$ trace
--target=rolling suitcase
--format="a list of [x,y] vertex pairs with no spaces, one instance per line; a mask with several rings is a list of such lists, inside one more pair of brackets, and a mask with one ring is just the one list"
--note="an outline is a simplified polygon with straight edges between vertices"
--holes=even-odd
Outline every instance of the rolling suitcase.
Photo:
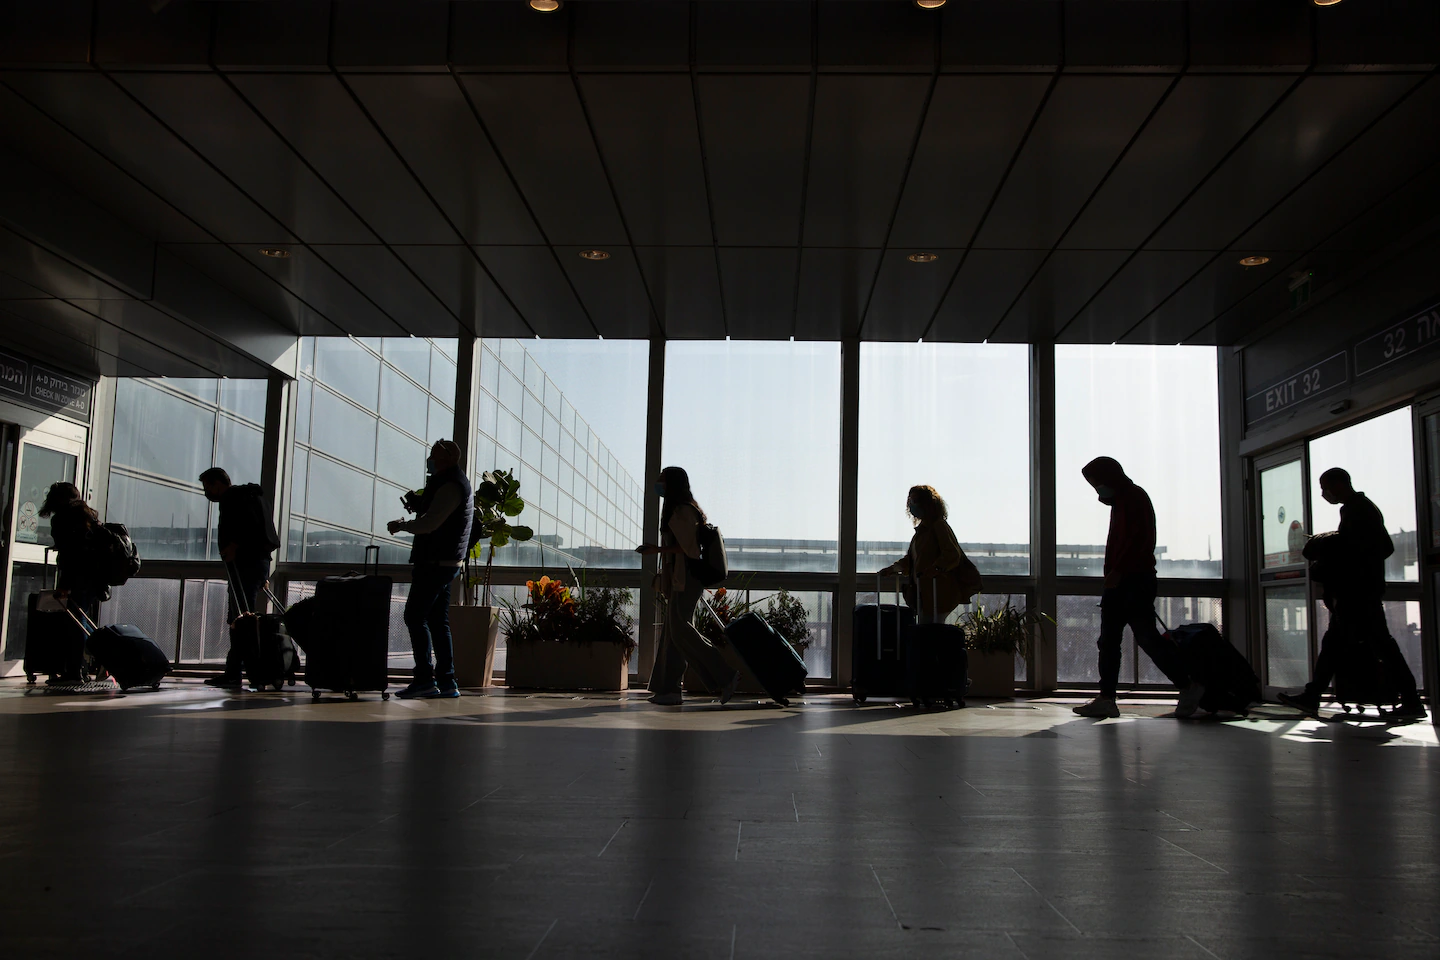
[[1400,686],[1366,639],[1353,636],[1344,638],[1335,655],[1334,699],[1345,713],[1355,712],[1363,715],[1366,705],[1374,705],[1378,709],[1393,707],[1401,701]]
[[[899,580],[897,576],[895,605],[879,603],[856,605],[853,618],[852,663],[852,696],[856,703],[863,704],[871,696],[899,697],[908,695],[910,687],[904,655],[909,634],[915,625],[915,610],[899,604]],[[881,598],[881,577],[877,574],[877,600]]]
[[239,587],[238,578],[232,564],[226,562],[227,582],[239,614],[230,627],[231,648],[238,650],[250,685],[258,691],[270,686],[279,692],[287,683],[294,686],[299,659],[295,645],[286,629],[281,605],[267,585],[264,589],[281,613],[263,614],[249,609],[248,602]]
[[789,706],[788,694],[803,692],[808,672],[801,657],[758,613],[747,613],[724,627],[726,638],[771,698],[782,706]]
[[171,663],[157,645],[138,628],[132,625],[117,625],[97,627],[84,611],[80,611],[74,621],[90,634],[85,643],[93,657],[116,681],[122,691],[145,687],[158,690],[163,679],[171,671]]
[[29,594],[27,613],[25,651],[23,667],[28,683],[34,685],[37,675],[57,677],[80,672],[83,664],[83,651],[86,633],[67,611],[64,603],[56,598],[54,590],[44,587],[48,578],[50,548],[45,548],[40,592]]
[[[343,693],[353,700],[363,691],[377,691],[388,701],[389,623],[393,579],[379,575],[379,546],[366,546],[366,560],[363,572],[323,578],[317,582],[313,615],[314,628],[306,647],[305,679],[317,701],[324,690]],[[375,552],[374,573],[365,573],[370,569],[370,550]]]
[[1198,704],[1200,708],[1212,713],[1223,710],[1243,715],[1247,713],[1250,705],[1263,699],[1259,680],[1246,658],[1209,623],[1184,624],[1170,630],[1161,619],[1161,625],[1178,647],[1192,679],[1205,686],[1205,692]]
[[301,651],[308,651],[319,628],[317,619],[318,601],[314,595],[296,601],[287,608],[281,607],[283,611],[283,621],[288,633]]
[[[905,658],[910,699],[914,707],[928,709],[939,703],[947,707],[965,707],[964,696],[968,688],[968,653],[963,629],[952,623],[915,624],[910,630]],[[938,606],[938,582],[932,579],[932,609]]]

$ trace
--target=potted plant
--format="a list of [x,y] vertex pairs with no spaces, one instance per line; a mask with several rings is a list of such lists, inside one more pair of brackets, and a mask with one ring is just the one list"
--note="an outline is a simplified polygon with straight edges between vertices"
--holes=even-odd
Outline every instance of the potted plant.
[[1054,622],[1052,618],[1038,611],[1017,609],[1008,595],[1002,606],[988,611],[982,603],[961,618],[960,625],[964,631],[966,647],[968,651],[970,687],[967,693],[972,696],[1009,698],[1014,695],[1015,657],[1028,657],[1036,627],[1043,622]]
[[626,611],[633,597],[628,589],[613,587],[603,580],[592,586],[581,580],[574,591],[559,580],[546,576],[527,582],[528,601],[519,605],[505,604],[500,626],[507,643],[506,681],[509,687],[566,690],[623,690],[628,688],[628,661],[637,644],[632,633],[637,620]]
[[[783,588],[768,598],[740,599],[741,595],[748,596],[748,590],[743,585],[734,592],[720,586],[707,600],[715,617],[702,609],[697,616],[697,627],[705,638],[720,649],[732,666],[741,672],[741,681],[737,688],[739,692],[765,694],[764,688],[728,642],[724,633],[724,626],[748,613],[758,613],[802,658],[810,643],[809,615],[804,603]],[[705,690],[705,686],[693,671],[687,670],[684,679],[686,689]]]
[[[520,485],[509,470],[484,472],[474,495],[475,510],[472,522],[472,544],[465,562],[465,576],[460,605],[452,605],[450,612],[457,683],[463,687],[485,687],[493,685],[493,666],[500,625],[491,590],[491,580],[494,552],[512,541],[523,542],[533,538],[532,528],[508,522],[523,512],[526,503],[519,496]],[[470,560],[478,558],[488,545],[483,577],[471,575]],[[476,595],[477,586],[480,590],[479,604]]]

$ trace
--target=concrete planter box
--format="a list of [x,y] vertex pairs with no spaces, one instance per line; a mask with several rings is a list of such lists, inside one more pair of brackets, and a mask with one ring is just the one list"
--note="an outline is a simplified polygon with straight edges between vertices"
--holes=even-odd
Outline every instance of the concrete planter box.
[[968,661],[969,665],[969,676],[971,683],[967,696],[983,698],[1013,698],[1015,690],[1014,684],[1015,658],[1014,653],[991,653],[981,654],[970,650]]
[[506,683],[508,687],[553,690],[621,691],[628,689],[628,669],[624,644],[607,642],[585,643],[562,641],[530,641],[507,646]]
[[452,606],[448,609],[454,646],[454,658],[457,684],[462,687],[493,687],[493,669],[499,630],[498,610],[492,607],[478,606]]

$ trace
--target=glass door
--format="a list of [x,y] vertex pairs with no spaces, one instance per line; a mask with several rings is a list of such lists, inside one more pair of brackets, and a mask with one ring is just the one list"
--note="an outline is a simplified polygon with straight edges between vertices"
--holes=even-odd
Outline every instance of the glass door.
[[1303,448],[1296,447],[1257,461],[1258,482],[1256,515],[1261,597],[1264,620],[1266,684],[1277,687],[1301,686],[1309,679],[1313,648],[1307,570],[1302,552],[1310,530],[1307,473]]

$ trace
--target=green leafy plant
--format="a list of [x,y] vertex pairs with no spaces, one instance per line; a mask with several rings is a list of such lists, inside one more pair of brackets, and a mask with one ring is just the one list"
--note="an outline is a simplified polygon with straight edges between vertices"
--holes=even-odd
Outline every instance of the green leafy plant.
[[1014,607],[1008,595],[1001,606],[988,612],[982,603],[961,618],[960,625],[964,631],[967,649],[978,654],[1001,654],[1029,657],[1035,627],[1044,622],[1054,623],[1053,618],[1039,611],[1025,610]]
[[734,591],[721,587],[710,596],[709,603],[716,616],[702,612],[696,624],[702,634],[715,645],[725,645],[724,626],[744,615],[753,612],[760,616],[801,656],[810,643],[810,630],[807,610],[802,602],[784,589],[767,598],[739,600],[740,595],[748,596],[748,591],[743,585]]
[[509,523],[510,519],[519,516],[525,509],[525,501],[519,496],[520,482],[513,477],[513,471],[492,470],[484,473],[474,495],[475,511],[473,522],[478,529],[479,538],[466,560],[478,559],[488,540],[488,550],[483,578],[478,580],[467,575],[467,586],[483,585],[482,606],[492,606],[491,576],[495,549],[506,546],[512,541],[523,542],[532,539],[534,533],[531,527]]
[[596,584],[588,584],[582,575],[573,591],[563,581],[546,576],[526,582],[528,597],[524,604],[502,601],[500,625],[507,644],[547,641],[565,641],[581,643],[609,642],[623,645],[627,663],[637,644],[632,632],[637,620],[627,612],[633,598],[630,590],[611,586],[603,578]]

